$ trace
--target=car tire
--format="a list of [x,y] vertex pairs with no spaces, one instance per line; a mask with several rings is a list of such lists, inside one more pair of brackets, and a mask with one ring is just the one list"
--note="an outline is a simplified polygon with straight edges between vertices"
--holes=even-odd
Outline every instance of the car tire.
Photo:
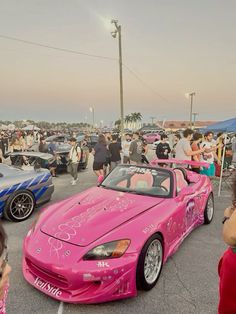
[[7,200],[4,209],[4,217],[8,220],[16,222],[20,222],[25,220],[28,219],[33,212],[35,207],[35,200],[33,195],[30,191],[24,190],[20,191],[18,191],[12,194]]
[[[159,234],[155,234],[149,238],[142,249],[141,253],[139,257],[137,268],[136,277],[137,288],[141,290],[149,291],[155,286],[159,278],[162,269],[163,263],[163,240]],[[154,256],[152,250],[156,251],[156,256]]]
[[214,201],[213,194],[211,193],[208,198],[205,208],[204,213],[204,224],[210,224],[213,219],[214,213]]

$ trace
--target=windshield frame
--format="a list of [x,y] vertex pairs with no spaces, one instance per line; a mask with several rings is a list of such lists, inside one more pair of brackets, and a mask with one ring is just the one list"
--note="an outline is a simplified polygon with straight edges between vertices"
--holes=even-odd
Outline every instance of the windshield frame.
[[[163,198],[173,198],[174,190],[174,176],[173,171],[172,171],[169,169],[159,167],[155,167],[146,165],[136,165],[124,164],[120,164],[110,172],[98,186],[99,187],[109,190],[113,190],[114,191],[127,193],[140,195],[152,197]],[[146,193],[141,191],[130,190],[130,191],[125,188],[113,187],[109,187],[111,186],[104,185],[104,181],[109,177],[116,168],[127,168],[134,167],[143,168],[147,169],[154,170],[168,174],[170,179],[170,187],[169,194],[165,195],[155,195],[150,193]]]

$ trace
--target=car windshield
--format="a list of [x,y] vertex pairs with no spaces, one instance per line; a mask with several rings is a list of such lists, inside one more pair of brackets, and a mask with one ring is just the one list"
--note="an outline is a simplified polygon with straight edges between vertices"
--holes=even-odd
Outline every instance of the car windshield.
[[171,192],[171,174],[169,171],[158,168],[152,168],[140,166],[124,165],[120,165],[115,168],[104,180],[101,185],[103,187],[109,189],[126,192],[145,195],[153,196],[166,197],[170,196]]

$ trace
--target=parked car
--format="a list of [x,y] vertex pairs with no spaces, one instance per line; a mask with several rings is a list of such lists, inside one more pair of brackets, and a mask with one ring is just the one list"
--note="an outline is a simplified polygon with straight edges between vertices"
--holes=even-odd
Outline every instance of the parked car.
[[106,178],[99,177],[99,185],[62,201],[54,204],[43,210],[28,233],[24,241],[23,256],[23,274],[27,282],[40,291],[60,301],[75,303],[97,303],[137,296],[137,289],[150,290],[156,285],[164,263],[178,248],[188,234],[199,225],[210,223],[213,219],[214,205],[212,187],[210,179],[206,176],[194,173],[180,166],[174,169],[151,166],[118,165]]
[[160,140],[160,135],[157,133],[150,133],[143,135],[143,139],[145,140],[147,144],[152,144],[156,141]]
[[[70,151],[71,147],[69,144],[56,145],[55,157],[52,154],[37,152],[16,152],[7,154],[10,158],[12,166],[22,167],[24,165],[28,165],[33,166],[36,164],[40,165],[40,167],[44,168],[49,169],[51,164],[55,161],[56,157],[57,163],[57,172],[62,173],[67,171],[68,155]],[[88,162],[86,146],[81,149],[81,157],[80,161],[78,165],[78,171],[81,169],[86,169]]]
[[49,171],[45,169],[36,169],[24,170],[19,168],[11,167],[0,163],[0,215],[11,221],[18,222],[22,221],[28,218],[33,212],[36,206],[49,201],[55,188],[53,187],[51,175]]
[[60,135],[54,135],[50,136],[45,139],[46,143],[48,144],[54,141],[54,142],[61,143],[67,143],[71,137],[71,136],[64,134]]

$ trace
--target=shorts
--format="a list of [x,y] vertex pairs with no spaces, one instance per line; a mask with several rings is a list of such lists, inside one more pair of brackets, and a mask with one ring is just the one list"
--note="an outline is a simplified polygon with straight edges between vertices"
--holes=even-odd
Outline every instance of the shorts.
[[104,163],[102,162],[95,162],[94,160],[93,165],[93,169],[94,171],[101,170],[103,169]]
[[203,174],[209,176],[207,177],[211,177],[215,176],[215,166],[214,163],[210,164],[210,166],[207,170],[204,166],[202,170],[200,170],[200,174]]

